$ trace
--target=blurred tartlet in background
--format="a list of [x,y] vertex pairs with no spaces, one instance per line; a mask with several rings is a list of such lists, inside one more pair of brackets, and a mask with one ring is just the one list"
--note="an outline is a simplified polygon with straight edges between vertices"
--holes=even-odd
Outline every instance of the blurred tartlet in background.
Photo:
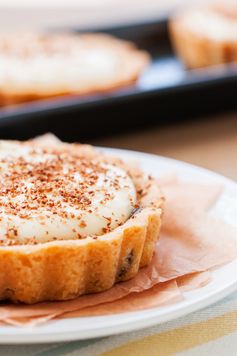
[[137,79],[149,63],[149,55],[144,51],[138,50],[132,43],[117,39],[111,36],[100,34],[46,33],[31,33],[19,34],[15,32],[0,35],[0,105],[6,105],[68,94],[84,95],[110,91],[114,89],[130,85]]
[[210,2],[197,6],[187,7],[172,16],[169,22],[169,28],[172,43],[176,53],[188,68],[196,68],[233,62],[237,62],[237,1],[220,1],[218,2]]

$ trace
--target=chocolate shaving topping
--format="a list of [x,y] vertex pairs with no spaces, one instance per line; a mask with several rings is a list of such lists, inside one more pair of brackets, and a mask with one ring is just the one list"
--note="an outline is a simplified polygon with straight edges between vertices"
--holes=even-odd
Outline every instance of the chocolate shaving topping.
[[[45,224],[44,218],[50,218],[55,215],[63,219],[78,219],[78,224],[80,228],[86,227],[86,223],[82,218],[80,212],[85,211],[90,214],[94,212],[94,206],[92,210],[92,200],[98,188],[103,193],[102,198],[98,203],[104,205],[108,201],[114,198],[114,194],[101,186],[95,188],[97,181],[103,177],[104,183],[109,184],[113,190],[120,190],[120,182],[119,177],[110,182],[106,175],[108,171],[106,164],[102,164],[99,159],[86,157],[75,150],[51,147],[47,148],[43,147],[37,147],[25,144],[28,149],[26,155],[16,156],[10,154],[0,159],[0,221],[5,214],[9,217],[16,216],[22,219],[30,219],[35,216],[39,219],[42,226]],[[4,242],[0,242],[3,245],[11,245],[17,243],[18,235],[18,229],[14,226],[10,226],[7,231]],[[103,228],[103,234],[111,231],[112,218],[104,216],[107,225]],[[75,238],[83,238],[75,229],[72,229],[76,236]],[[37,243],[32,237],[25,241],[32,244]],[[69,207],[73,208],[73,213],[68,210]],[[132,215],[136,214],[137,208],[133,211]],[[46,229],[46,235],[50,234]],[[74,213],[78,210],[78,214]]]

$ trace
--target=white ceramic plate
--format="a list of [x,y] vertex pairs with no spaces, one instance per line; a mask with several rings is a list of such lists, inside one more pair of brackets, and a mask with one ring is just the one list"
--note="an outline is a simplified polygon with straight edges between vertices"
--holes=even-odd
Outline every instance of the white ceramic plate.
[[[0,327],[0,344],[35,343],[42,343],[86,339],[110,335],[140,329],[174,319],[207,306],[219,300],[228,294],[237,289],[237,259],[226,265],[219,268],[213,272],[213,280],[207,286],[185,294],[185,300],[172,305],[141,311],[106,316],[75,318],[71,318],[48,322],[47,324],[33,328],[23,328],[7,326],[5,327]],[[161,157],[137,152],[111,149],[102,149],[107,152],[126,159],[137,159],[143,169],[148,171],[154,175],[159,176],[165,173],[177,173],[181,179],[186,181],[207,182],[205,183],[218,182],[224,184],[225,190],[220,200],[215,207],[212,213],[223,218],[230,223],[237,224],[236,220],[237,212],[237,184],[229,179],[198,167],[193,166],[182,162]]]

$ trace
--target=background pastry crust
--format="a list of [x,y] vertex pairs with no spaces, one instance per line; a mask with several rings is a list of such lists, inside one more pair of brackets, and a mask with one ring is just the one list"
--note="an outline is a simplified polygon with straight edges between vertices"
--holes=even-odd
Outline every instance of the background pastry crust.
[[[224,36],[218,36],[218,33],[222,33],[221,24],[215,23],[215,29],[210,29],[212,33],[211,35],[209,30],[204,32],[199,29],[199,24],[194,20],[191,25],[189,19],[198,13],[206,16],[202,21],[205,21],[205,27],[212,26],[211,21],[208,20],[209,14],[216,14],[220,17],[220,21],[226,23],[233,23],[237,29],[237,5],[228,1],[225,4],[211,5],[195,8],[191,8],[183,11],[176,15],[170,20],[169,27],[172,43],[177,54],[187,67],[192,69],[193,68],[204,67],[237,61],[237,38],[233,38],[233,34],[231,30],[226,33],[226,28],[224,28],[225,34]],[[214,30],[216,30],[217,33],[215,37]]]

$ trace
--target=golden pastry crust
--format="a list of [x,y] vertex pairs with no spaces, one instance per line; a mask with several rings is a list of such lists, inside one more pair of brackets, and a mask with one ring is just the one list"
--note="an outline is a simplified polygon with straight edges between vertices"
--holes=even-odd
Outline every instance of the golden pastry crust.
[[[175,51],[186,66],[186,67],[191,69],[233,62],[237,61],[237,40],[233,36],[233,32],[231,29],[227,29],[225,25],[222,30],[221,23],[218,25],[219,20],[227,25],[235,26],[235,32],[237,25],[237,6],[233,3],[227,2],[224,4],[218,4],[188,9],[174,16],[170,19],[169,26],[171,40]],[[196,21],[188,21],[196,15],[197,13],[199,17],[204,15],[206,17],[200,20],[205,22],[205,27],[209,26],[211,31],[211,35],[208,29],[205,31],[201,30],[202,24],[199,25]],[[216,16],[214,25],[212,25],[209,17],[213,15]]]
[[[113,53],[114,58],[111,59],[112,63],[116,57],[116,67],[110,76],[105,76],[99,80],[88,78],[84,76],[77,79],[76,75],[70,80],[62,78],[64,74],[62,69],[60,75],[60,82],[57,78],[45,82],[26,80],[23,84],[13,79],[0,82],[0,105],[4,105],[15,104],[40,99],[71,94],[80,95],[84,95],[110,91],[122,87],[129,85],[136,81],[139,76],[149,63],[149,56],[147,52],[137,49],[134,44],[123,40],[117,39],[111,36],[102,34],[83,34],[79,35],[71,34],[29,34],[19,36],[15,34],[0,35],[0,60],[3,54],[10,57],[21,58],[30,58],[32,54],[37,57],[37,55],[45,54],[49,61],[58,55],[68,53],[68,58],[73,57],[73,51],[81,47],[81,58],[85,55],[86,51],[96,50]],[[86,70],[90,72],[90,64],[86,65]],[[65,66],[70,65],[70,61],[67,65],[67,60],[65,60]],[[101,71],[99,65],[97,70]],[[74,62],[75,67],[77,62]],[[77,65],[80,66],[80,61]]]
[[0,300],[8,299],[14,302],[34,303],[39,302],[71,299],[83,294],[104,291],[120,281],[125,281],[135,276],[140,268],[149,264],[153,255],[161,224],[163,199],[156,182],[152,177],[146,177],[144,173],[135,168],[131,169],[125,163],[120,160],[101,155],[89,146],[80,145],[76,147],[89,157],[99,155],[103,161],[112,163],[127,169],[136,187],[139,207],[134,211],[129,219],[124,224],[101,236],[90,236],[76,240],[61,240],[42,243],[7,246],[0,246]]

